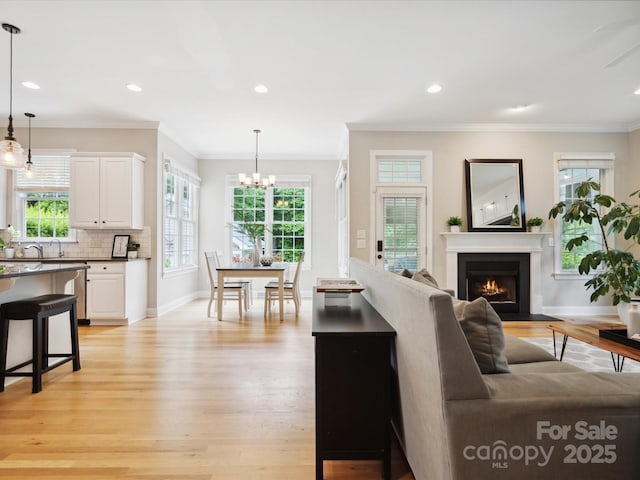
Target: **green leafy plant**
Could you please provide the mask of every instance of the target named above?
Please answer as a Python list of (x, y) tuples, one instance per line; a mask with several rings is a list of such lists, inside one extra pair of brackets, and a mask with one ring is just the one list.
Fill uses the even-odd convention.
[(543, 219), (539, 217), (534, 217), (529, 219), (528, 219), (526, 223), (528, 227), (537, 226), (541, 226), (543, 223)]
[[(562, 219), (569, 223), (594, 225), (601, 233), (602, 239), (601, 248), (586, 254), (579, 263), (578, 270), (580, 274), (594, 274), (584, 285), (593, 291), (589, 300), (595, 301), (600, 297), (611, 293), (614, 306), (622, 302), (630, 302), (632, 296), (640, 296), (640, 261), (636, 260), (630, 251), (611, 248), (607, 234), (622, 234), (625, 240), (632, 240), (632, 245), (640, 245), (640, 205), (618, 202), (611, 196), (600, 194), (600, 185), (590, 179), (576, 187), (576, 200), (568, 206), (565, 202), (558, 202), (549, 212), (549, 219), (562, 215)], [(595, 242), (585, 231), (579, 231), (574, 238), (569, 239), (566, 246), (569, 251), (587, 244)], [(640, 197), (640, 190), (631, 193), (630, 197)], [(606, 209), (606, 213), (602, 213), (601, 209)]]
[(452, 216), (448, 218), (446, 223), (450, 226), (461, 226), (463, 222), (461, 218), (457, 216)]

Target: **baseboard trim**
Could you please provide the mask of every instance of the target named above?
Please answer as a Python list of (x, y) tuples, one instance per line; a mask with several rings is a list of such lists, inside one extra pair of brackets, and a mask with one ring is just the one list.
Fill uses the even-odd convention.
[(148, 312), (150, 316), (157, 317), (161, 316), (170, 312), (180, 307), (189, 303), (197, 298), (201, 297), (200, 296), (199, 292), (194, 292), (194, 293), (181, 297), (165, 304), (159, 306), (155, 309), (148, 309), (151, 310), (155, 310), (155, 312)]

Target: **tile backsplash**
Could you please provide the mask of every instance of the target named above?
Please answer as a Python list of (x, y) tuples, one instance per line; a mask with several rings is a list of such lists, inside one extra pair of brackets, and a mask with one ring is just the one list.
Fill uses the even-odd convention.
[[(151, 253), (151, 238), (150, 227), (146, 226), (141, 230), (76, 230), (76, 242), (72, 243), (62, 243), (62, 248), (65, 257), (92, 258), (110, 258), (112, 253), (114, 235), (130, 235), (133, 242), (141, 244), (137, 255), (140, 257), (150, 257)], [(47, 242), (42, 242), (44, 257), (54, 257), (58, 255), (58, 246), (56, 241), (52, 246)], [(23, 251), (26, 258), (37, 257), (37, 252), (33, 249)], [(28, 242), (22, 242), (22, 247), (30, 243)]]

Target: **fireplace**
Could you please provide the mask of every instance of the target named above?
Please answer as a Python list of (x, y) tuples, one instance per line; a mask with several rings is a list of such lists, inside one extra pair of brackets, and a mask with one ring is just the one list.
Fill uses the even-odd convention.
[(523, 314), (530, 314), (530, 253), (491, 253), (458, 253), (458, 298), (468, 300), (473, 300), (479, 297), (484, 297), (498, 313)]

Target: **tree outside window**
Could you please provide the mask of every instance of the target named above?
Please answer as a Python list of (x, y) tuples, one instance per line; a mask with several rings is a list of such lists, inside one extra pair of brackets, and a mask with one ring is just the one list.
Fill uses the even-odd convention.
[(248, 261), (251, 252), (256, 238), (258, 238), (264, 253), (273, 255), (277, 260), (287, 262), (297, 262), (301, 252), (305, 250), (306, 226), (306, 199), (307, 189), (297, 187), (260, 189), (240, 187), (234, 187), (233, 192), (232, 221), (232, 256), (235, 262)]
[(43, 238), (67, 238), (69, 235), (69, 202), (67, 193), (30, 193), (26, 195), (25, 202), (26, 206), (25, 213), (25, 237), (34, 239)]

